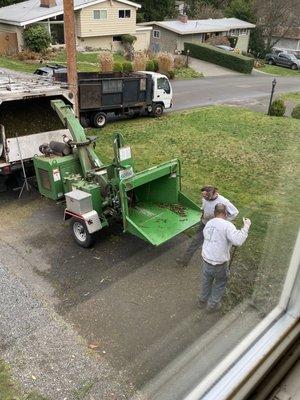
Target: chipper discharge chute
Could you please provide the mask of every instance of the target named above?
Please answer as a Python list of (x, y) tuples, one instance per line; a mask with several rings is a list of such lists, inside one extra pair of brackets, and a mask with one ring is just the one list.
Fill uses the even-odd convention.
[[(60, 100), (54, 100), (51, 105), (57, 112), (61, 120), (69, 130), (73, 138), (62, 145), (44, 144), (40, 148), (43, 155), (35, 157), (34, 162), (39, 189), (41, 194), (54, 200), (65, 197), (67, 205), (65, 212), (65, 219), (71, 219), (71, 225), (75, 240), (83, 247), (89, 247), (93, 242), (95, 232), (110, 224), (114, 217), (122, 219), (124, 232), (129, 232), (150, 243), (156, 247), (199, 222), (200, 218), (200, 208), (181, 192), (181, 177), (180, 164), (178, 160), (173, 160), (137, 173), (134, 172), (130, 146), (125, 146), (122, 135), (117, 134), (114, 141), (114, 161), (108, 165), (104, 165), (94, 151), (95, 138), (86, 137), (83, 129), (74, 115), (72, 109)], [(67, 145), (71, 151), (65, 151)]]

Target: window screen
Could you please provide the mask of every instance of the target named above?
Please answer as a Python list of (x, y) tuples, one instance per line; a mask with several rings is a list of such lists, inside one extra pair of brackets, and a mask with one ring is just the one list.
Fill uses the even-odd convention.
[(104, 94), (111, 93), (118, 93), (122, 91), (122, 80), (104, 80), (102, 83), (102, 90)]
[(106, 19), (107, 19), (107, 10), (93, 10), (93, 19), (99, 20)]

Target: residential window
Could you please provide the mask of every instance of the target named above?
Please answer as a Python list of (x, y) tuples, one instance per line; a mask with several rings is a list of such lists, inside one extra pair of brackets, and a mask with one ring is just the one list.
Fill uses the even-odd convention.
[(123, 19), (124, 18), (130, 18), (131, 16), (131, 10), (129, 9), (125, 9), (123, 10), (119, 10), (119, 18)]
[(122, 92), (122, 80), (118, 79), (113, 79), (115, 80), (103, 80), (102, 85), (102, 92), (105, 94), (114, 93), (118, 93)]
[(153, 37), (156, 38), (160, 38), (160, 31), (158, 30), (153, 30)]
[(107, 18), (107, 10), (93, 10), (93, 19), (96, 20), (106, 20)]
[(122, 37), (120, 36), (113, 36), (113, 42), (121, 42), (122, 41)]

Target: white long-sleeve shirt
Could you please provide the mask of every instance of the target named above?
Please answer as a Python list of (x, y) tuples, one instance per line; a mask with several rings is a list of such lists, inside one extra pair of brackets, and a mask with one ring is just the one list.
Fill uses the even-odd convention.
[(241, 230), (237, 230), (235, 226), (230, 222), (222, 218), (212, 218), (206, 225), (203, 231), (204, 237), (204, 241), (202, 249), (202, 256), (205, 261), (213, 265), (222, 264), (230, 260), (230, 250), (232, 245), (236, 246), (240, 246), (244, 243), (247, 238), (248, 234), (248, 228), (242, 228)]
[(202, 211), (203, 209), (202, 221), (205, 225), (210, 219), (214, 218), (214, 212), (216, 204), (220, 203), (225, 205), (226, 206), (228, 215), (227, 216), (227, 220), (230, 221), (234, 220), (237, 216), (239, 212), (237, 208), (226, 198), (222, 195), (218, 194), (217, 198), (213, 200), (207, 200), (203, 198), (202, 201)]

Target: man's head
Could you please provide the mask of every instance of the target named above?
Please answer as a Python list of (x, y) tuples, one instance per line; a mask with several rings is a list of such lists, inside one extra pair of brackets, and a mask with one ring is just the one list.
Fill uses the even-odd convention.
[(211, 201), (216, 199), (218, 195), (217, 191), (218, 189), (216, 187), (212, 186), (205, 186), (201, 188), (201, 192), (202, 196), (205, 200)]
[(217, 203), (214, 210), (214, 216), (217, 218), (221, 218), (226, 219), (227, 215), (227, 209), (225, 205), (221, 203)]

